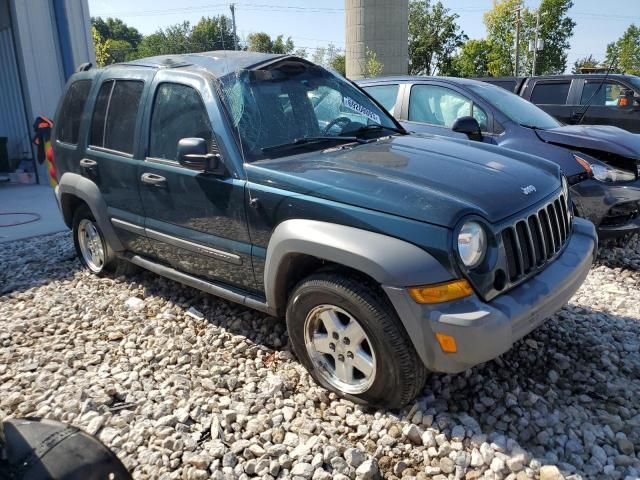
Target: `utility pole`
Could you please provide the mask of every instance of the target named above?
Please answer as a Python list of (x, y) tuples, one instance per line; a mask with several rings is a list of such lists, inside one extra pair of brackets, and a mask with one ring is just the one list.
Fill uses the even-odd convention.
[(519, 48), (520, 36), (521, 16), (521, 12), (522, 8), (521, 6), (516, 9), (516, 25), (515, 48), (515, 76), (517, 77), (519, 74), (520, 52)]
[(235, 4), (231, 3), (233, 4), (230, 4), (230, 8), (232, 17), (233, 34), (234, 40), (234, 50), (238, 50), (237, 38), (236, 31), (235, 8)]
[[(540, 21), (541, 15), (539, 9), (537, 12), (536, 28), (535, 33), (535, 38), (533, 46), (533, 53), (532, 72), (532, 76), (536, 76), (537, 51), (543, 49), (543, 41), (539, 38), (540, 28)], [(547, 12), (543, 13), (544, 16)]]

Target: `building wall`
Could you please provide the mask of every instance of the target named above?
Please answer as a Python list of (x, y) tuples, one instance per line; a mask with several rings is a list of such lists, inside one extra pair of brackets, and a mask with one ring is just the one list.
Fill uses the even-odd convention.
[[(89, 10), (87, 0), (9, 0), (14, 40), (17, 54), (23, 97), (29, 128), (37, 116), (42, 115), (53, 118), (59, 100), (67, 80), (77, 65), (87, 62), (95, 63), (95, 54), (90, 32)], [(45, 167), (39, 166), (40, 183), (48, 183)]]
[(399, 75), (408, 73), (408, 0), (345, 0), (346, 42), (346, 75), (353, 80), (363, 78), (363, 70), (365, 69), (367, 48), (376, 52), (378, 60), (384, 65), (383, 75)]
[(8, 137), (7, 151), (10, 159), (27, 158), (31, 157), (30, 133), (25, 112), (18, 66), (14, 45), (9, 14), (9, 7), (8, 0), (0, 0), (0, 127), (0, 137)]

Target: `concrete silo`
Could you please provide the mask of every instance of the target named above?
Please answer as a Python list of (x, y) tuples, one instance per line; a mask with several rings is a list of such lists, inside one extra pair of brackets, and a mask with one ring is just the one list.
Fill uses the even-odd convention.
[(355, 79), (363, 78), (366, 62), (366, 54), (367, 48), (376, 52), (378, 60), (384, 65), (383, 75), (407, 74), (408, 70), (408, 0), (345, 0), (346, 38), (346, 73), (348, 78)]

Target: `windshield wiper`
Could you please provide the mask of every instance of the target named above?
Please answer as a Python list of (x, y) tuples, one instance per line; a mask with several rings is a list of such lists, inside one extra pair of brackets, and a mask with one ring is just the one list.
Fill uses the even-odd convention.
[(371, 124), (358, 128), (357, 130), (344, 132), (350, 134), (358, 134), (365, 133), (369, 131), (387, 130), (392, 131), (396, 133), (403, 134), (407, 134), (406, 130), (399, 128), (386, 126), (378, 124)]
[(272, 151), (293, 148), (314, 143), (329, 142), (337, 142), (341, 143), (356, 142), (361, 144), (368, 143), (370, 141), (353, 136), (310, 136), (306, 137), (295, 138), (293, 141), (281, 144), (264, 147), (261, 149), (262, 153), (267, 153)]

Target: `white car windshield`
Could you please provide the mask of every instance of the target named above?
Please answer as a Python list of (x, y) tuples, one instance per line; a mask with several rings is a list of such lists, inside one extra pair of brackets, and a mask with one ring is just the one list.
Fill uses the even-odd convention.
[(481, 97), (486, 101), (505, 115), (514, 122), (523, 126), (539, 129), (550, 129), (562, 126), (560, 122), (532, 103), (515, 94), (508, 91), (503, 88), (486, 83), (481, 83), (468, 84), (468, 88)]
[(320, 67), (298, 60), (280, 62), (271, 68), (238, 71), (220, 79), (223, 95), (232, 124), (241, 142), (245, 161), (251, 162), (259, 159), (299, 153), (295, 148), (278, 148), (292, 146), (307, 149), (321, 149), (347, 142), (357, 136), (359, 141), (369, 140), (377, 136), (394, 134), (399, 127), (388, 113), (379, 107), (357, 88), (343, 78)]

